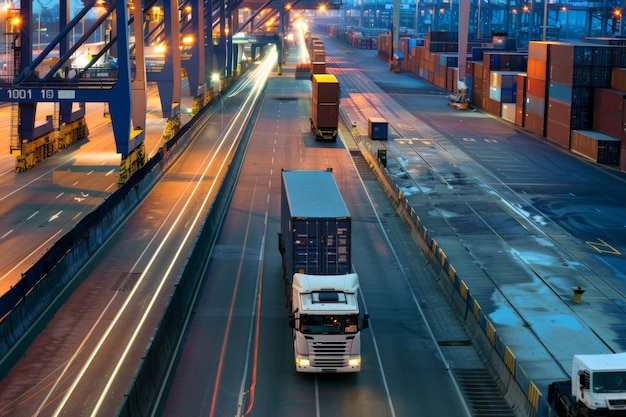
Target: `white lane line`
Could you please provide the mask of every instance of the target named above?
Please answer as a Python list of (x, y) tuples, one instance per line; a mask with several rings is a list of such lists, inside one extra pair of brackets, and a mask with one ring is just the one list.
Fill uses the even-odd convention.
[[(173, 224), (150, 260), (146, 268), (137, 281), (135, 286), (122, 306), (118, 311), (80, 371), (58, 405), (53, 416), (59, 416), (71, 396), (105, 342), (125, 311), (154, 261), (158, 256), (173, 230), (175, 229), (191, 199), (191, 196), (187, 201)], [(150, 312), (164, 284), (184, 245), (191, 233), (192, 227), (188, 231), (182, 242), (163, 279), (154, 293), (153, 297), (138, 324), (113, 372), (109, 377), (106, 387), (102, 391), (98, 401), (91, 415), (97, 415), (101, 406), (107, 399), (110, 388), (139, 332)], [(78, 350), (71, 359), (44, 401), (35, 415), (36, 417), (46, 405), (50, 396), (78, 355)], [(246, 123), (236, 123), (237, 116), (222, 136), (221, 141), (217, 149), (218, 151), (224, 144), (225, 138), (229, 137), (236, 125), (240, 133)], [(192, 196), (196, 194), (200, 184), (205, 177), (208, 170), (219, 152), (210, 152), (210, 160), (192, 192)], [(209, 198), (213, 193), (215, 182), (213, 182), (210, 189), (206, 194), (201, 207), (197, 212), (193, 222), (194, 226), (200, 220), (200, 214), (208, 203)], [(262, 90), (260, 83), (253, 88), (251, 93), (246, 99), (241, 107), (243, 108), (252, 100), (253, 92), (255, 95), (254, 100), (259, 96)], [(218, 175), (228, 166), (224, 162), (229, 158), (223, 158)], [(236, 141), (232, 141), (228, 153), (229, 154), (233, 151)], [(251, 107), (245, 117), (247, 119), (252, 111)], [(101, 318), (93, 325), (93, 329), (97, 326)], [(241, 118), (241, 113), (237, 114)]]
[(42, 255), (41, 250), (52, 241), (61, 233), (62, 233), (63, 229), (60, 229), (54, 234), (31, 252), (28, 256), (24, 257), (20, 262), (14, 265), (12, 269), (10, 269), (4, 276), (0, 277), (0, 281), (1, 281), (9, 277), (10, 274), (21, 266), (28, 259), (33, 255), (37, 254), (41, 257)]

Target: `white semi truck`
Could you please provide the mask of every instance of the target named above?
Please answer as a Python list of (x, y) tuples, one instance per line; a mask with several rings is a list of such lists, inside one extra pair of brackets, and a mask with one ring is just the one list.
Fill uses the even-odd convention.
[(289, 323), (293, 333), (295, 368), (298, 372), (359, 372), (361, 365), (360, 331), (368, 327), (368, 315), (360, 316), (358, 298), (359, 284), (358, 275), (351, 270), (351, 218), (330, 170), (322, 171), (282, 171), (282, 183), (281, 232), (279, 236), (279, 248), (282, 255), (286, 302), (289, 313)]
[(292, 288), (292, 312), (289, 317), (290, 326), (293, 330), (294, 349), (296, 370), (300, 372), (359, 372), (361, 365), (360, 330), (367, 325), (367, 318), (359, 325), (359, 307), (357, 298), (359, 287), (357, 274), (331, 275), (309, 275), (296, 273), (293, 277)]
[(626, 353), (619, 353), (615, 354), (573, 355), (572, 368), (571, 380), (552, 383), (549, 388), (548, 400), (552, 408), (559, 417), (626, 416)]

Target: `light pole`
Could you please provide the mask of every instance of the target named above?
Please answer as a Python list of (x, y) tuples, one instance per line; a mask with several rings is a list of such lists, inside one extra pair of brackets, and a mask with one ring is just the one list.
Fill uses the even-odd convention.
[(44, 8), (42, 5), (39, 9), (38, 14), (38, 18), (37, 25), (38, 23), (37, 30), (37, 48), (38, 54), (40, 54), (42, 49), (41, 46), (41, 13)]
[(548, 16), (547, 12), (548, 8), (548, 0), (544, 0), (543, 6), (543, 27), (542, 40), (545, 41), (547, 40), (547, 20)]
[(480, 39), (481, 37), (481, 6), (482, 0), (478, 0), (477, 19), (477, 39)]

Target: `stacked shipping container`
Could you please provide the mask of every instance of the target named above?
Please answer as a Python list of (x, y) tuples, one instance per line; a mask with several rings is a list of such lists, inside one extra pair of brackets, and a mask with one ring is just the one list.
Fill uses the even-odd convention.
[(314, 74), (312, 77), (312, 97), (311, 126), (316, 135), (316, 139), (336, 140), (338, 124), (340, 92), (339, 83), (336, 77), (331, 74)]
[[(553, 142), (603, 164), (619, 164), (621, 172), (626, 170), (626, 74), (626, 39), (604, 38), (587, 38), (584, 43), (545, 42), (531, 41), (527, 53), (510, 52), (489, 48), (485, 45), (468, 44), (472, 60), (466, 62), (465, 77), (468, 97), (473, 105), (505, 119)], [(458, 58), (455, 33), (430, 32), (424, 41), (406, 38), (400, 41), (401, 51), (405, 58), (402, 68), (448, 91), (457, 92)], [(379, 56), (389, 55), (391, 35), (379, 36)]]
[(540, 136), (544, 136), (545, 132), (545, 120), (544, 116), (546, 108), (547, 86), (547, 57), (548, 43), (544, 42), (530, 42), (528, 50), (527, 75), (526, 84), (526, 99), (524, 103), (524, 118), (523, 123), (526, 129)]

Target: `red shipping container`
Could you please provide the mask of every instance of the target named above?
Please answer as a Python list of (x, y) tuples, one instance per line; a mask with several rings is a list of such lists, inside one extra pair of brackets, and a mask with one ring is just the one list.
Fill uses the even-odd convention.
[(312, 62), (311, 67), (311, 73), (314, 74), (325, 74), (326, 72), (326, 66), (325, 62)]
[(524, 124), (525, 114), (523, 106), (516, 106), (515, 124), (520, 127), (524, 127)]
[(595, 110), (593, 114), (593, 129), (608, 136), (618, 139), (622, 139), (623, 129), (624, 131), (622, 117), (614, 114), (604, 112), (599, 110)]
[(543, 115), (537, 115), (533, 113), (526, 112), (524, 118), (524, 122), (525, 128), (531, 132), (536, 134), (540, 136), (544, 136), (545, 131), (544, 130), (544, 119)]
[(339, 110), (338, 103), (318, 103), (313, 100), (312, 107), (312, 113), (311, 117), (314, 124), (318, 129), (331, 128), (337, 128), (338, 124)]
[(499, 117), (501, 116), (501, 102), (499, 101), (488, 98), (487, 101), (487, 109), (486, 109), (488, 113)]
[(623, 119), (624, 105), (624, 101), (626, 98), (626, 92), (621, 91), (619, 90), (603, 88), (594, 88), (594, 112), (599, 111), (617, 116)]
[(571, 126), (571, 103), (567, 103), (552, 99), (548, 99), (548, 103), (547, 116), (546, 114), (547, 119), (556, 122), (566, 125), (569, 127)]
[(573, 86), (573, 63), (569, 63), (560, 61), (555, 62), (551, 60), (549, 78), (550, 76), (550, 81), (559, 84), (569, 86)]
[(548, 119), (546, 125), (546, 138), (552, 142), (560, 145), (568, 149), (570, 148), (570, 135), (571, 131), (570, 126)]
[(471, 103), (481, 108), (482, 108), (482, 104), (483, 96), (482, 90), (478, 90), (474, 89), (472, 92)]
[(526, 74), (518, 74), (517, 79), (517, 84), (516, 105), (517, 109), (523, 109), (525, 104), (526, 92), (526, 84), (527, 78)]
[(558, 63), (562, 65), (569, 65), (573, 64), (574, 60), (574, 45), (570, 43), (552, 43), (549, 47), (549, 59), (551, 63)]

